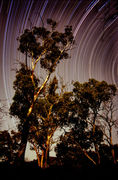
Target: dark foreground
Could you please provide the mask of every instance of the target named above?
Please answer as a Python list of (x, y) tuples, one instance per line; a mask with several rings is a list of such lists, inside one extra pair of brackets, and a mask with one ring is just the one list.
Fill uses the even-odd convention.
[(73, 179), (71, 180), (80, 179), (87, 178), (87, 180), (90, 179), (94, 179), (94, 180), (103, 178), (107, 179), (104, 177), (112, 178), (116, 179), (118, 175), (118, 165), (103, 166), (84, 168), (76, 168), (58, 167), (54, 166), (46, 169), (41, 169), (37, 166), (34, 166), (34, 164), (26, 163), (25, 164), (21, 166), (9, 165), (2, 163), (0, 163), (0, 172), (1, 176), (3, 179), (7, 179), (10, 178), (11, 180), (16, 179), (16, 180), (25, 179), (29, 180), (30, 179), (34, 180), (37, 179), (43, 179), (45, 178), (56, 179), (54, 180), (58, 179), (62, 180), (63, 179)]

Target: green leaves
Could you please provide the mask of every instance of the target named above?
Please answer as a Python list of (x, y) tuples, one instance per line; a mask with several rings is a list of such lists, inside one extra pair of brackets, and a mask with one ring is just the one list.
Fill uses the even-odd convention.
[(68, 52), (71, 48), (71, 47), (74, 43), (74, 39), (72, 31), (72, 26), (66, 26), (64, 32), (64, 33), (56, 31), (56, 29), (57, 23), (51, 19), (48, 19), (46, 23), (50, 26), (51, 30), (46, 29), (43, 25), (43, 27), (33, 27), (31, 30), (27, 29), (24, 32), (18, 39), (19, 43), (20, 43), (19, 46), (18, 50), (25, 54), (29, 54), (28, 55), (36, 60), (40, 57), (40, 61), (41, 67), (51, 72), (52, 72), (55, 70), (56, 66), (60, 61), (62, 59), (66, 59), (69, 57)]
[(30, 69), (23, 64), (21, 64), (21, 68), (16, 72), (16, 81), (15, 79), (13, 88), (14, 86), (15, 93), (13, 99), (13, 103), (11, 105), (10, 110), (10, 114), (19, 118), (21, 122), (20, 121), (21, 125), (27, 117), (27, 113), (29, 108), (33, 101), (34, 95), (34, 93), (36, 93), (39, 81), (34, 75), (34, 77), (35, 87), (34, 85), (31, 78), (32, 72)]
[(51, 25), (51, 28), (54, 30), (56, 28), (57, 24), (57, 22), (51, 19), (47, 19), (47, 24)]
[(6, 130), (2, 131), (0, 131), (0, 158), (4, 161), (6, 161), (10, 163), (14, 161), (16, 157), (19, 147), (20, 138), (20, 134), (16, 132), (13, 131), (10, 133)]
[(116, 89), (114, 85), (109, 85), (104, 81), (100, 82), (94, 79), (89, 79), (89, 81), (82, 84), (78, 83), (80, 82), (75, 82), (74, 84), (74, 88), (73, 90), (75, 94), (77, 101), (81, 103), (81, 102), (85, 102), (90, 108), (94, 109), (96, 109), (94, 108), (99, 109), (102, 102), (108, 101), (108, 100), (110, 97), (115, 95)]
[[(69, 93), (67, 93), (63, 94), (63, 99), (60, 103), (59, 101), (61, 107), (57, 112), (61, 114), (61, 117), (63, 117), (70, 128), (70, 131), (65, 133), (64, 135), (60, 137), (60, 141), (57, 145), (56, 150), (57, 157), (61, 160), (61, 163), (66, 163), (67, 161), (71, 161), (74, 163), (76, 158), (79, 163), (80, 163), (79, 166), (80, 164), (88, 161), (84, 157), (89, 158), (89, 164), (91, 160), (95, 165), (98, 160), (99, 163), (100, 158), (100, 154), (102, 145), (104, 142), (104, 136), (106, 132), (104, 132), (101, 125), (102, 117), (102, 112), (104, 116), (105, 110), (103, 107), (104, 103), (108, 103), (111, 98), (116, 95), (116, 88), (114, 85), (110, 85), (106, 82), (104, 81), (100, 82), (94, 79), (89, 79), (89, 81), (84, 83), (75, 82), (73, 85), (73, 89), (72, 98)], [(96, 163), (94, 160), (95, 156), (96, 158)], [(76, 156), (74, 153), (72, 152), (76, 152)], [(79, 162), (81, 158), (81, 162)], [(101, 117), (100, 119), (98, 118)], [(93, 160), (92, 158), (93, 155)]]

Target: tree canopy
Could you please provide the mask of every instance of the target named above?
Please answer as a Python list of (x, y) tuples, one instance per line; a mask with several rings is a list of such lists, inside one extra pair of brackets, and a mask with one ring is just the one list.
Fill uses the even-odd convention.
[[(19, 46), (18, 50), (26, 55), (26, 64), (24, 65), (22, 64), (20, 69), (16, 73), (16, 79), (14, 82), (14, 86), (15, 94), (13, 98), (13, 102), (10, 108), (10, 114), (19, 118), (22, 131), (21, 145), (21, 149), (19, 151), (19, 157), (23, 162), (29, 132), (31, 124), (35, 124), (37, 120), (37, 112), (34, 110), (36, 106), (42, 116), (42, 112), (46, 113), (46, 111), (44, 110), (50, 106), (50, 101), (53, 101), (53, 97), (55, 92), (54, 86), (56, 88), (55, 84), (56, 79), (53, 80), (52, 84), (50, 84), (49, 92), (50, 100), (47, 104), (47, 99), (37, 99), (43, 93), (51, 75), (54, 72), (57, 65), (62, 59), (69, 59), (69, 54), (67, 53), (71, 50), (74, 43), (74, 39), (72, 31), (72, 26), (67, 26), (64, 28), (64, 32), (58, 32), (56, 29), (57, 23), (51, 19), (48, 19), (47, 22), (50, 28), (45, 28), (44, 26), (40, 27), (32, 27), (32, 29), (25, 29), (23, 34), (18, 38)], [(43, 83), (39, 83), (41, 78), (41, 74), (37, 79), (35, 73), (36, 68), (38, 61), (42, 67), (47, 73)], [(27, 56), (29, 56), (31, 61), (31, 67), (29, 67), (27, 60)], [(40, 110), (38, 107), (42, 107), (45, 109)], [(47, 105), (44, 107), (45, 102)]]
[[(74, 43), (74, 39), (72, 31), (72, 26), (65, 26), (64, 32), (57, 32), (57, 23), (51, 19), (47, 19), (47, 28), (43, 27), (32, 27), (32, 29), (25, 29), (23, 33), (18, 39), (19, 43), (19, 47), (18, 50), (22, 53), (26, 55), (26, 62), (20, 64), (20, 68), (16, 72), (16, 78), (13, 84), (13, 87), (15, 92), (12, 103), (9, 110), (10, 115), (19, 119), (18, 132), (11, 131), (13, 132), (4, 131), (0, 132), (0, 142), (1, 146), (0, 148), (1, 156), (5, 161), (16, 162), (16, 158), (20, 163), (25, 161), (24, 159), (27, 142), (29, 141), (33, 150), (35, 150), (38, 161), (38, 165), (42, 168), (46, 168), (50, 166), (50, 159), (49, 155), (53, 142), (54, 144), (53, 137), (55, 132), (59, 129), (64, 131), (57, 142), (55, 150), (58, 162), (62, 165), (67, 165), (67, 164), (81, 167), (86, 166), (100, 165), (104, 161), (111, 161), (116, 164), (116, 159), (117, 145), (113, 145), (113, 137), (112, 139), (113, 128), (117, 128), (117, 121), (116, 114), (114, 115), (117, 111), (114, 99), (117, 95), (117, 90), (115, 85), (111, 85), (104, 81), (100, 81), (93, 79), (89, 79), (88, 82), (81, 83), (77, 81), (73, 83), (73, 89), (70, 91), (66, 91), (63, 85), (59, 87), (59, 79), (55, 76), (51, 77), (57, 66), (63, 59), (69, 59), (69, 51), (71, 50)], [(39, 71), (41, 67), (46, 73), (46, 75), (43, 82), (41, 81), (42, 75), (36, 76), (36, 66)], [(41, 65), (39, 69), (38, 63)]]
[(47, 23), (50, 27), (50, 29), (45, 28), (44, 26), (40, 27), (33, 27), (31, 30), (27, 29), (26, 28), (24, 32), (18, 39), (20, 43), (18, 50), (22, 51), (21, 52), (26, 54), (34, 59), (35, 63), (35, 64), (39, 61), (40, 61), (41, 67), (51, 72), (53, 72), (55, 69), (57, 64), (63, 59), (68, 59), (69, 55), (67, 51), (71, 49), (74, 42), (74, 39), (72, 31), (72, 26), (66, 26), (64, 30), (64, 32), (59, 32), (56, 30), (57, 24), (57, 22), (52, 20), (53, 19), (47, 19)]
[[(83, 156), (87, 158), (94, 164), (100, 164), (101, 158), (101, 147), (103, 147), (104, 141), (104, 135), (108, 136), (107, 135), (107, 131), (103, 132), (103, 130), (101, 124), (101, 123), (105, 120), (101, 118), (105, 111), (104, 104), (108, 104), (110, 99), (116, 95), (116, 89), (115, 85), (110, 85), (108, 84), (104, 81), (100, 82), (94, 79), (89, 79), (89, 81), (84, 83), (75, 82), (73, 85), (73, 108), (72, 109), (70, 121), (68, 121), (72, 126), (71, 130), (63, 136), (61, 136), (60, 141), (57, 145), (56, 149), (57, 157), (61, 158), (63, 163), (67, 161), (67, 162), (73, 159), (74, 159), (79, 162), (81, 158), (79, 158)], [(79, 153), (74, 154), (74, 150)], [(94, 157), (91, 152), (91, 150), (94, 154)], [(112, 154), (113, 156), (113, 151)]]

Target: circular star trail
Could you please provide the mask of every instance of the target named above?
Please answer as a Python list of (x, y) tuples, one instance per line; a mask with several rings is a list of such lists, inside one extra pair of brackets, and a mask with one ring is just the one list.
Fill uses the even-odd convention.
[(101, 81), (102, 80), (118, 85), (118, 5), (117, 0), (50, 0), (8, 0), (1, 0), (0, 5), (0, 69), (0, 88), (1, 86), (0, 95), (0, 99), (6, 99), (9, 106), (12, 101), (13, 93), (14, 95), (13, 86), (13, 81), (15, 78), (15, 71), (12, 69), (16, 69), (18, 65), (18, 61), (24, 61), (24, 56), (17, 50), (18, 44), (17, 37), (21, 35), (26, 28), (31, 28), (34, 26), (40, 26), (46, 22), (47, 18), (52, 18), (58, 22), (58, 30), (63, 31), (65, 25), (72, 25), (73, 29), (73, 33), (75, 38), (75, 44), (73, 49), (70, 54), (72, 56), (69, 59), (60, 63), (56, 70), (55, 74), (62, 77), (64, 79), (65, 83), (77, 80), (81, 82), (87, 81), (90, 78), (94, 78)]

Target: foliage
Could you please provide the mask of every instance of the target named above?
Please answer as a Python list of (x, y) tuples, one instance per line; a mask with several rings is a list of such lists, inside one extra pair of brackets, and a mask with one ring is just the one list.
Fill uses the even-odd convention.
[(0, 158), (4, 161), (8, 161), (6, 162), (13, 163), (16, 159), (16, 157), (18, 152), (20, 141), (20, 134), (17, 132), (12, 131), (10, 134), (7, 130), (3, 130), (5, 131), (1, 131), (0, 134)]
[(82, 84), (78, 82), (75, 82), (74, 84), (74, 88), (73, 90), (76, 96), (76, 100), (78, 103), (82, 103), (84, 104), (86, 109), (90, 108), (92, 111), (96, 113), (96, 111), (98, 111), (100, 107), (103, 102), (107, 102), (111, 96), (114, 96), (116, 91), (116, 87), (113, 85), (108, 85), (107, 82), (104, 81), (100, 82), (94, 79), (89, 79), (89, 81)]
[[(29, 57), (31, 68), (27, 65), (21, 64), (21, 68), (16, 73), (16, 79), (14, 82), (13, 86), (15, 93), (10, 109), (10, 114), (20, 119), (18, 128), (19, 132), (17, 133), (13, 132), (12, 137), (7, 131), (1, 132), (2, 136), (0, 140), (1, 144), (1, 156), (9, 160), (13, 159), (13, 154), (17, 154), (19, 159), (24, 157), (27, 141), (31, 143), (33, 148), (37, 154), (38, 164), (41, 168), (49, 167), (49, 156), (50, 148), (53, 142), (52, 140), (54, 134), (58, 128), (66, 132), (62, 135), (55, 149), (57, 157), (60, 161), (62, 165), (69, 164), (69, 165), (73, 162), (78, 166), (91, 165), (91, 163), (95, 165), (99, 164), (105, 160), (111, 161), (112, 158), (116, 164), (115, 149), (112, 142), (112, 127), (115, 127), (116, 121), (112, 117), (114, 110), (113, 99), (116, 95), (116, 86), (107, 84), (105, 81), (100, 82), (94, 79), (89, 79), (89, 81), (84, 83), (74, 82), (73, 85), (73, 90), (70, 92), (63, 92), (63, 86), (60, 93), (57, 78), (55, 77), (49, 81), (51, 75), (55, 70), (56, 66), (64, 59), (69, 59), (69, 50), (71, 50), (74, 43), (74, 39), (72, 31), (72, 26), (66, 26), (63, 33), (56, 31), (57, 23), (51, 19), (47, 19), (47, 24), (49, 28), (41, 27), (32, 27), (32, 29), (25, 29), (24, 33), (18, 38), (19, 44), (19, 51)], [(41, 77), (37, 78), (35, 75), (35, 69), (39, 61), (41, 67), (46, 71), (46, 77), (44, 77), (44, 82), (40, 84)], [(107, 123), (109, 131), (109, 138), (105, 128), (102, 127)], [(105, 137), (108, 137), (109, 145), (105, 144)], [(69, 132), (65, 131), (68, 126)]]
[[(16, 72), (16, 79), (14, 83), (15, 94), (13, 98), (13, 102), (10, 108), (10, 114), (19, 118), (20, 119), (20, 123), (19, 130), (22, 131), (21, 146), (20, 150), (19, 151), (19, 158), (23, 161), (24, 156), (30, 128), (30, 126), (36, 124), (38, 121), (37, 115), (36, 106), (39, 111), (38, 114), (44, 112), (45, 114), (45, 111), (50, 106), (50, 102), (48, 103), (46, 99), (38, 99), (39, 95), (43, 94), (44, 96), (43, 92), (45, 89), (48, 81), (52, 72), (54, 72), (57, 65), (62, 59), (68, 59), (69, 56), (68, 51), (71, 50), (72, 46), (74, 43), (74, 39), (71, 26), (66, 26), (63, 33), (56, 30), (57, 23), (51, 19), (47, 19), (47, 23), (49, 26), (50, 30), (44, 27), (33, 27), (30, 31), (29, 29), (25, 29), (24, 33), (18, 38), (19, 43), (19, 47), (18, 50), (26, 55), (26, 62), (27, 60), (27, 56), (31, 57), (31, 71), (29, 67), (28, 69), (27, 61), (25, 67), (23, 64), (20, 70)], [(38, 62), (40, 63), (41, 67), (42, 68), (46, 70), (47, 77), (46, 75), (44, 82), (38, 87), (38, 82), (41, 77), (37, 78), (36, 79), (35, 73), (35, 69)], [(52, 96), (54, 95), (53, 84), (55, 84), (54, 79), (53, 82), (50, 87), (49, 90), (49, 95)], [(47, 108), (41, 111), (39, 107), (40, 107)], [(50, 101), (52, 101), (52, 97), (51, 96)], [(47, 105), (46, 106), (43, 104), (47, 103)], [(44, 116), (46, 117), (46, 113)], [(42, 113), (41, 116), (43, 117)]]
[[(84, 155), (95, 164), (95, 159), (96, 163), (100, 163), (101, 157), (99, 156), (103, 156), (102, 150), (101, 149), (102, 145), (104, 142), (104, 135), (108, 132), (103, 132), (102, 126), (101, 125), (101, 121), (105, 120), (101, 118), (104, 113), (105, 108), (103, 108), (105, 102), (105, 104), (109, 103), (109, 100), (116, 95), (116, 87), (113, 85), (109, 85), (104, 81), (100, 82), (91, 78), (89, 81), (82, 84), (78, 82), (74, 82), (73, 95), (73, 106), (69, 123), (70, 123), (72, 127), (70, 131), (63, 136), (61, 136), (60, 141), (57, 145), (56, 150), (57, 157), (62, 160), (63, 163), (66, 160), (78, 159), (79, 160)], [(94, 156), (91, 154), (91, 150), (93, 151), (95, 155)], [(112, 151), (113, 150), (109, 147), (110, 151)], [(75, 150), (76, 154), (73, 154)], [(84, 161), (85, 156), (84, 158), (83, 159), (83, 163)], [(97, 155), (97, 159), (96, 160), (96, 155)]]
[[(18, 126), (20, 131), (22, 131), (23, 126), (25, 121), (27, 117), (27, 113), (29, 108), (33, 101), (34, 93), (35, 92), (36, 92), (38, 87), (39, 81), (36, 77), (37, 76), (34, 76), (35, 86), (33, 85), (31, 77), (32, 71), (27, 67), (23, 64), (21, 64), (21, 68), (16, 72), (16, 80), (14, 82), (13, 87), (15, 91), (15, 94), (13, 98), (13, 102), (10, 107), (10, 115), (14, 116), (18, 118), (19, 118), (20, 122), (19, 121), (19, 126)], [(33, 112), (30, 118), (30, 123), (34, 123), (32, 122), (37, 120), (36, 119), (35, 112), (34, 114)]]
[[(33, 107), (32, 113), (28, 120), (29, 124), (28, 135), (27, 139), (32, 145), (33, 150), (37, 153), (38, 165), (42, 168), (49, 167), (49, 154), (51, 146), (54, 142), (53, 141), (53, 136), (55, 132), (58, 128), (64, 130), (65, 132), (57, 143), (55, 150), (59, 164), (66, 166), (76, 167), (91, 166), (95, 165), (99, 162), (102, 166), (106, 162), (112, 162), (116, 163), (117, 153), (117, 146), (113, 146), (112, 141), (112, 125), (109, 134), (109, 144), (105, 144), (105, 137), (108, 137), (108, 128), (105, 132), (106, 123), (109, 123), (114, 126), (116, 122), (109, 114), (113, 115), (113, 113), (117, 110), (113, 101), (116, 94), (116, 89), (114, 85), (110, 85), (105, 82), (100, 82), (96, 80), (91, 79), (87, 82), (81, 84), (75, 81), (72, 92), (64, 92), (63, 86), (60, 92), (59, 90), (57, 77), (54, 77), (45, 87), (41, 95), (37, 98)], [(26, 93), (27, 98), (26, 99), (21, 96), (19, 100), (19, 114), (17, 114), (18, 110), (16, 110), (15, 116), (21, 117), (20, 110), (22, 114), (21, 101), (23, 101), (22, 105), (29, 104), (33, 101), (33, 91), (37, 90), (39, 85), (39, 81), (34, 75), (34, 80), (37, 87), (32, 84), (31, 75), (31, 70), (26, 67), (25, 65), (21, 65), (21, 69), (17, 73), (17, 79), (14, 83), (14, 87), (17, 93), (17, 85), (19, 94)], [(7, 131), (3, 132), (1, 142), (1, 155), (5, 160), (14, 161), (16, 156), (19, 151), (21, 145), (22, 133), (21, 129), (19, 127), (20, 133), (12, 132), (12, 137)], [(23, 125), (24, 119), (27, 115), (24, 111), (24, 118), (21, 119), (21, 128)], [(24, 81), (26, 77), (28, 80), (24, 89)], [(27, 92), (30, 88), (35, 90)], [(65, 127), (70, 128), (67, 132)], [(93, 133), (93, 125), (95, 129)], [(106, 97), (103, 95), (106, 94)], [(105, 124), (105, 128), (103, 127)]]
[(56, 31), (57, 22), (54, 21), (50, 19), (47, 19), (47, 24), (50, 26), (51, 30), (46, 29), (43, 25), (43, 27), (33, 27), (31, 30), (27, 29), (24, 32), (18, 39), (20, 43), (18, 50), (19, 50), (23, 53), (27, 53), (30, 57), (33, 57), (36, 61), (41, 55), (40, 61), (41, 67), (51, 72), (53, 72), (54, 71), (57, 64), (58, 63), (63, 59), (67, 59), (69, 57), (68, 52), (74, 42), (74, 40), (72, 32), (72, 26), (65, 26), (64, 33)]
[[(71, 101), (70, 97), (71, 93), (58, 93), (58, 81), (55, 76), (45, 90), (45, 96), (42, 96), (38, 98), (35, 104), (34, 108), (37, 114), (37, 117), (39, 117), (38, 124), (38, 126), (32, 126), (30, 130), (30, 132), (29, 141), (33, 144), (34, 148), (37, 148), (37, 152), (42, 151), (42, 155), (39, 155), (44, 158), (46, 158), (42, 161), (44, 162), (41, 166), (44, 166), (44, 163), (45, 163), (47, 167), (47, 163), (46, 160), (49, 155), (50, 148), (53, 142), (52, 143), (52, 138), (55, 132), (58, 128), (61, 128), (68, 124), (67, 123), (66, 121), (67, 121), (69, 116), (67, 118), (67, 116), (69, 112), (68, 105), (70, 105), (72, 101)], [(66, 116), (66, 120), (65, 119)]]

